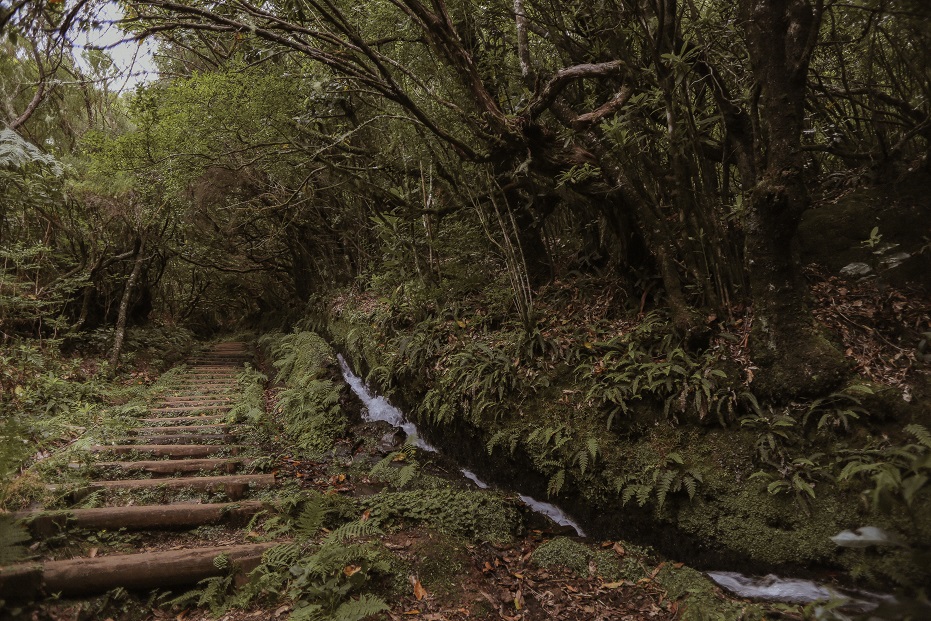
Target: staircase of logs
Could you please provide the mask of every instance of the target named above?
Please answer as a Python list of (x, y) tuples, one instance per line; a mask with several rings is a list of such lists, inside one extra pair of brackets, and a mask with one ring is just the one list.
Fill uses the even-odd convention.
[[(189, 361), (187, 372), (177, 379), (169, 396), (164, 396), (120, 444), (93, 446), (91, 452), (112, 457), (90, 463), (94, 473), (109, 473), (120, 478), (101, 476), (81, 492), (157, 489), (209, 491), (223, 491), (232, 502), (204, 503), (189, 502), (18, 513), (38, 541), (67, 528), (153, 533), (157, 531), (193, 529), (199, 526), (224, 523), (241, 526), (264, 507), (263, 503), (248, 499), (250, 491), (275, 486), (274, 474), (246, 474), (252, 460), (238, 457), (242, 448), (236, 429), (225, 422), (243, 363), (253, 358), (245, 343), (227, 342), (217, 344)], [(165, 551), (107, 555), (40, 562), (28, 562), (0, 568), (0, 600), (36, 599), (44, 595), (81, 596), (104, 592), (117, 587), (142, 590), (186, 585), (230, 570), (217, 568), (213, 559), (224, 554), (233, 568), (249, 571), (259, 563), (264, 552), (276, 543), (252, 543), (236, 545), (193, 547)], [(121, 478), (142, 475), (147, 478)]]

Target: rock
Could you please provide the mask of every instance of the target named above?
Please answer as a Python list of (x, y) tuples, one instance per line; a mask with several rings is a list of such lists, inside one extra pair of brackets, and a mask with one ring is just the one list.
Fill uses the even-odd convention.
[(927, 243), (925, 239), (931, 219), (931, 201), (926, 200), (931, 190), (931, 175), (915, 173), (895, 182), (867, 188), (859, 188), (831, 201), (821, 201), (802, 215), (797, 234), (796, 245), (802, 264), (814, 263), (822, 266), (832, 273), (838, 273), (853, 278), (861, 278), (865, 273), (857, 271), (851, 274), (844, 271), (856, 264), (866, 265), (872, 269), (871, 274), (894, 286), (909, 284), (924, 285), (931, 268), (931, 253), (922, 250)]
[(842, 547), (857, 548), (863, 548), (873, 546), (894, 545), (902, 545), (896, 537), (876, 527), (870, 526), (859, 527), (856, 531), (845, 530), (830, 538), (835, 544)]
[(394, 429), (381, 437), (377, 445), (377, 450), (383, 454), (388, 454), (397, 451), (403, 445), (407, 435), (401, 429)]
[(840, 269), (840, 274), (845, 276), (852, 277), (864, 276), (872, 272), (872, 268), (868, 264), (860, 262), (853, 262)]

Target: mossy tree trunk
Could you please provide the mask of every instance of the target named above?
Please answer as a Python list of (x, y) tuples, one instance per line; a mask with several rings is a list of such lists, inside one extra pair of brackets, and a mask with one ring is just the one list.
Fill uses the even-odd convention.
[(817, 40), (823, 6), (823, 0), (743, 0), (744, 25), (753, 72), (760, 94), (760, 116), (765, 154), (761, 177), (751, 194), (745, 229), (745, 253), (755, 319), (751, 354), (762, 371), (757, 385), (761, 393), (787, 398), (823, 392), (843, 378), (844, 366), (841, 355), (822, 338), (805, 303), (806, 291), (790, 247), (802, 213), (810, 204), (810, 195), (804, 178), (801, 146), (808, 67)]

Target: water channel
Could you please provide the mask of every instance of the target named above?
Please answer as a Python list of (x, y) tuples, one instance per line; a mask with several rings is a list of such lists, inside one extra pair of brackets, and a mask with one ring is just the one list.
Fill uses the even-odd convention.
[[(890, 597), (864, 592), (844, 592), (813, 581), (779, 577), (772, 574), (760, 577), (753, 577), (730, 571), (710, 571), (705, 573), (708, 578), (731, 593), (744, 598), (800, 604), (825, 601), (840, 601), (851, 608), (866, 611), (872, 609), (881, 601), (889, 601)], [(337, 355), (344, 379), (365, 406), (362, 416), (365, 421), (384, 421), (404, 431), (408, 436), (417, 438), (417, 446), (427, 452), (439, 452), (439, 450), (421, 438), (414, 423), (410, 422), (400, 410), (394, 406), (384, 397), (371, 390), (360, 377), (356, 375), (342, 355)], [(537, 500), (516, 490), (504, 490), (516, 492), (519, 499), (532, 510), (547, 517), (558, 525), (572, 527), (580, 538), (587, 536), (581, 526), (563, 510), (554, 504)], [(470, 470), (460, 467), (460, 473), (479, 488), (487, 490), (490, 486)]]

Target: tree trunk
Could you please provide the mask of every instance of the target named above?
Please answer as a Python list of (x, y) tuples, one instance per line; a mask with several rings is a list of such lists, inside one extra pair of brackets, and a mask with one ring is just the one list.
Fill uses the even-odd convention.
[(764, 395), (783, 399), (823, 393), (838, 383), (846, 373), (842, 356), (821, 336), (805, 303), (806, 290), (790, 248), (801, 214), (810, 205), (810, 196), (803, 175), (803, 160), (800, 148), (804, 117), (804, 106), (808, 67), (820, 25), (822, 0), (813, 5), (807, 0), (743, 0), (744, 21), (753, 72), (760, 89), (760, 116), (766, 139), (766, 162), (762, 177), (751, 194), (745, 230), (745, 253), (754, 311), (754, 328), (750, 353), (761, 370), (755, 387)]
[(125, 286), (118, 313), (113, 347), (109, 361), (111, 373), (115, 373), (117, 369), (120, 355), (124, 342), (126, 327), (129, 304), (134, 287), (141, 271), (144, 260), (144, 244), (140, 237), (136, 242), (136, 252), (133, 267)]

